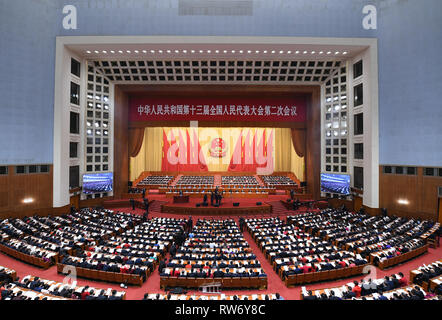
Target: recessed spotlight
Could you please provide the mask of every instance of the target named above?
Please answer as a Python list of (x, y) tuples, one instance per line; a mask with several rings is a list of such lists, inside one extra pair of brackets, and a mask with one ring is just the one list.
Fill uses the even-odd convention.
[(150, 53), (155, 53), (155, 50), (150, 50)]
[(26, 198), (23, 200), (24, 201), (22, 202), (28, 204), (26, 203), (31, 203), (35, 200), (31, 198)]
[(131, 51), (130, 50), (126, 50), (127, 53), (131, 53)]
[(258, 54), (258, 53), (261, 51), (257, 50), (254, 52)]
[(266, 54), (267, 54), (267, 50), (264, 50), (263, 53)]
[(293, 52), (289, 50), (288, 52), (287, 50), (287, 54), (291, 54)]
[(139, 53), (139, 51), (137, 50), (133, 51), (136, 53)]
[(227, 53), (227, 50), (223, 50), (224, 53)]
[(207, 53), (211, 53), (211, 50), (207, 50)]
[(191, 53), (195, 53), (195, 50), (191, 50)]
[(283, 54), (285, 52), (282, 50), (278, 52), (281, 54)]
[(348, 53), (349, 52), (345, 51), (344, 50), (343, 55), (347, 55)]
[(215, 53), (219, 53), (219, 50), (215, 50)]
[(163, 50), (158, 50), (159, 53), (163, 53)]
[(315, 54), (317, 52), (313, 51), (312, 50), (311, 54)]
[(330, 55), (331, 53), (331, 51), (329, 51), (328, 50), (327, 55)]
[(107, 51), (105, 50), (103, 50), (102, 53), (107, 54)]
[(239, 50), (239, 54), (240, 52), (242, 55), (243, 51), (244, 50)]
[(275, 52), (275, 50), (272, 50), (271, 53), (274, 54)]
[(175, 53), (179, 53), (179, 50), (174, 50)]
[(235, 53), (235, 50), (230, 51), (233, 53)]
[(247, 51), (249, 54), (253, 52), (250, 50)]
[(322, 51), (320, 51), (319, 54), (321, 55), (325, 52)]
[(337, 51), (336, 50), (335, 55), (337, 55), (341, 52)]
[(92, 52), (88, 50), (87, 49), (86, 53), (89, 54)]
[(307, 54), (309, 52), (305, 51), (304, 50), (303, 54)]
[(187, 50), (182, 50), (183, 53), (187, 53)]
[(146, 50), (142, 50), (143, 53), (147, 53), (147, 51)]
[(203, 53), (203, 50), (199, 50), (199, 53)]
[(117, 51), (121, 54), (124, 52), (121, 50)]
[(97, 54), (100, 52), (96, 50), (94, 52)]
[(167, 50), (167, 53), (171, 53), (171, 50)]
[(408, 205), (409, 203), (409, 201), (405, 199), (400, 199), (397, 201), (399, 204)]
[(296, 53), (294, 54), (299, 54), (301, 52), (298, 50), (294, 52)]
[(116, 52), (113, 50), (109, 51), (113, 54)]

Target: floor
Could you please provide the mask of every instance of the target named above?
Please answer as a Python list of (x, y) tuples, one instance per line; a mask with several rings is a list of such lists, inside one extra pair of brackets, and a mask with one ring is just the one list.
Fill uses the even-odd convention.
[[(250, 235), (246, 230), (243, 235), (247, 241), (260, 262), (268, 277), (268, 289), (264, 291), (253, 290), (229, 291), (227, 290), (223, 293), (230, 294), (279, 293), (286, 299), (291, 300), (296, 300), (300, 299), (301, 286), (291, 288), (287, 288), (279, 277), (275, 272)], [(64, 277), (58, 274), (55, 265), (46, 271), (36, 267), (14, 259), (0, 252), (0, 265), (15, 270), (20, 278), (30, 275), (38, 276), (42, 278), (56, 281), (63, 282)], [(435, 249), (430, 248), (428, 253), (405, 263), (386, 270), (382, 270), (375, 268), (372, 273), (366, 276), (374, 279), (401, 272), (408, 278), (411, 270), (415, 269), (423, 264), (427, 264), (442, 258), (442, 247)], [(160, 278), (157, 268), (141, 287), (130, 287), (125, 290), (127, 300), (138, 300), (142, 299), (145, 293), (163, 293), (159, 286)], [(310, 289), (330, 288), (343, 285), (354, 280), (360, 280), (365, 277), (361, 275), (343, 280), (324, 282), (305, 286)], [(97, 288), (109, 288), (122, 290), (118, 284), (113, 284), (97, 281), (82, 279), (78, 279), (78, 285), (82, 286), (87, 285)], [(294, 211), (285, 212), (280, 207), (275, 214), (283, 219), (289, 214), (295, 214)], [(143, 214), (143, 210), (139, 209), (132, 211), (131, 208), (120, 208), (119, 211), (131, 212), (139, 214)], [(148, 218), (167, 215), (157, 212), (151, 212)], [(167, 214), (168, 217), (172, 217), (181, 218), (182, 216)], [(197, 218), (208, 218), (203, 216), (193, 218), (195, 224)], [(228, 217), (237, 220), (239, 217)], [(215, 217), (219, 220), (223, 217)]]

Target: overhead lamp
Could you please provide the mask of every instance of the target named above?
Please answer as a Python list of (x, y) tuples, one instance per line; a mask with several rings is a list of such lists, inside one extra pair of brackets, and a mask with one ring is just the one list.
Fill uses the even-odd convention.
[(397, 202), (400, 204), (404, 205), (408, 205), (409, 203), (409, 201), (405, 199), (399, 199)]
[(155, 53), (155, 50), (150, 50), (150, 53), (153, 53), (151, 54)]
[(23, 201), (23, 203), (27, 203), (26, 204), (34, 202), (34, 199), (32, 198), (25, 198)]
[(93, 51), (97, 54), (100, 52), (97, 50)]
[(86, 53), (89, 54), (92, 52), (88, 50), (87, 49)]
[(139, 51), (138, 50), (134, 50), (135, 53), (139, 53)]
[(113, 50), (109, 51), (113, 54), (116, 52)]

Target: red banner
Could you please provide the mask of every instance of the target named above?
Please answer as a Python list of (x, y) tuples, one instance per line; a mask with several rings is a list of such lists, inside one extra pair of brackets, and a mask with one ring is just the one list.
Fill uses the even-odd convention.
[(130, 102), (129, 120), (132, 122), (145, 121), (236, 121), (303, 122), (306, 120), (306, 99), (303, 97), (277, 97), (271, 98), (267, 97), (263, 98), (232, 98), (228, 99), (224, 98), (189, 98), (181, 97), (177, 98), (151, 97), (131, 97)]

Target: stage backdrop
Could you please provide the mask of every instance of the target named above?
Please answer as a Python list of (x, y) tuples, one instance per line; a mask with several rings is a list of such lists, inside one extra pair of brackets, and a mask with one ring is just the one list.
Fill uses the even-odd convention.
[(284, 122), (304, 122), (306, 119), (306, 96), (260, 96), (256, 95), (243, 97), (238, 96), (234, 97), (210, 96), (180, 97), (146, 96), (138, 97), (135, 96), (130, 98), (129, 112), (129, 122), (150, 121), (181, 121), (185, 120), (192, 121), (243, 121), (252, 122), (261, 121)]
[(130, 180), (135, 180), (144, 171), (206, 172), (214, 171), (233, 172), (245, 172), (270, 173), (279, 171), (292, 172), (302, 181), (304, 181), (304, 157), (299, 157), (294, 148), (292, 141), (292, 133), (290, 128), (239, 128), (167, 127), (146, 127), (144, 131), (143, 143), (137, 156), (130, 159)]

